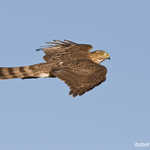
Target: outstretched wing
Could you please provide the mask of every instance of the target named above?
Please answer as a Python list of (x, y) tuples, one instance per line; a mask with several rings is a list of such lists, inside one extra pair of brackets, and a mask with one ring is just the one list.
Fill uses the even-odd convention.
[(89, 60), (79, 60), (81, 61), (77, 61), (71, 62), (72, 63), (66, 65), (66, 66), (61, 68), (57, 68), (52, 71), (52, 74), (57, 77), (64, 81), (70, 88), (70, 93), (68, 93), (74, 97), (78, 95), (81, 95), (88, 91), (92, 89), (96, 86), (100, 84), (106, 80), (106, 76), (107, 70), (104, 66), (96, 64)]
[[(76, 58), (74, 57), (86, 56), (86, 55), (91, 48), (92, 50), (92, 46), (88, 44), (78, 44), (74, 42), (67, 40), (62, 41), (56, 40), (51, 41), (53, 42), (47, 42), (48, 46), (40, 49), (43, 50), (46, 55), (43, 57), (48, 63), (50, 59), (60, 57), (58, 58), (65, 57), (67, 60), (67, 56), (68, 58), (72, 57)], [(40, 50), (39, 48), (38, 50)]]

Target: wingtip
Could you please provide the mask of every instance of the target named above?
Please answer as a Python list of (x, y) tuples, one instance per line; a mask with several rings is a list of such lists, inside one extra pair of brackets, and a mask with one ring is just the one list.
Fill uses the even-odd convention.
[(41, 48), (37, 48), (39, 49), (35, 49), (35, 51), (41, 51), (43, 49)]

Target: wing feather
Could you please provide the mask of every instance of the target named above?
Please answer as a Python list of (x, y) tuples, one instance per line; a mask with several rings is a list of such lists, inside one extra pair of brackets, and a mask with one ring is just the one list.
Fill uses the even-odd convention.
[[(74, 97), (78, 95), (81, 95), (88, 91), (92, 89), (106, 80), (106, 76), (107, 70), (105, 67), (94, 63), (88, 60), (82, 60), (82, 62), (78, 63), (74, 64), (67, 65), (67, 66), (63, 68), (59, 68), (55, 70), (53, 70), (53, 74), (57, 77), (64, 81), (70, 88), (70, 93), (68, 93)], [(77, 68), (76, 64), (78, 64), (78, 70)], [(79, 66), (80, 64), (80, 68)]]
[(70, 57), (70, 54), (72, 54), (75, 59), (76, 55), (78, 58), (82, 52), (83, 55), (83, 52), (85, 57), (86, 55), (91, 48), (92, 50), (92, 46), (88, 44), (78, 44), (74, 42), (67, 40), (62, 41), (56, 40), (51, 41), (53, 42), (47, 42), (48, 46), (40, 49), (43, 50), (45, 54), (44, 59), (44, 61), (45, 59), (48, 63), (50, 59), (55, 58), (57, 57), (55, 56), (59, 56), (60, 59), (62, 55), (64, 59), (64, 57), (66, 58)]

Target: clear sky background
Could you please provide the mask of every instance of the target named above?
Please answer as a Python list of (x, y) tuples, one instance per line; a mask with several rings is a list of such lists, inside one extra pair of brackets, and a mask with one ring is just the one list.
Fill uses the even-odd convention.
[(0, 81), (0, 149), (3, 150), (110, 150), (126, 150), (141, 149), (134, 146), (135, 142), (150, 142), (150, 66), (149, 68), (150, 60), (150, 2), (147, 0), (57, 0), (23, 0), (0, 0), (0, 66), (14, 66), (35, 64), (43, 61), (42, 59), (43, 53), (34, 51), (46, 42), (55, 39), (61, 40), (66, 39), (81, 43), (88, 43), (93, 45), (94, 49), (106, 49), (110, 54), (112, 59), (103, 63), (108, 69), (107, 81), (81, 97), (73, 98), (68, 95), (69, 89), (63, 82), (58, 79), (16, 80), (12, 80)]

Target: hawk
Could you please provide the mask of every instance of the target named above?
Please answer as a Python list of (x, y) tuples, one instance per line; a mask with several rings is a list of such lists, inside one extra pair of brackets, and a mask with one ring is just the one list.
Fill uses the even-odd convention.
[(106, 67), (103, 66), (98, 63), (102, 62), (106, 59), (110, 59), (110, 55), (106, 52), (102, 50), (98, 50), (91, 52), (92, 46), (88, 44), (80, 44), (67, 40), (62, 41), (56, 40), (51, 41), (53, 42), (47, 42), (47, 46), (41, 48), (36, 50), (42, 50), (45, 54), (45, 56), (43, 57), (46, 62), (32, 65), (28, 66), (14, 67), (0, 67), (0, 80), (19, 78), (24, 79), (41, 78), (45, 78), (56, 77), (64, 81), (70, 88), (70, 93), (68, 93), (74, 97), (83, 95), (86, 92), (92, 89), (100, 84), (106, 80), (106, 75), (107, 71)]

